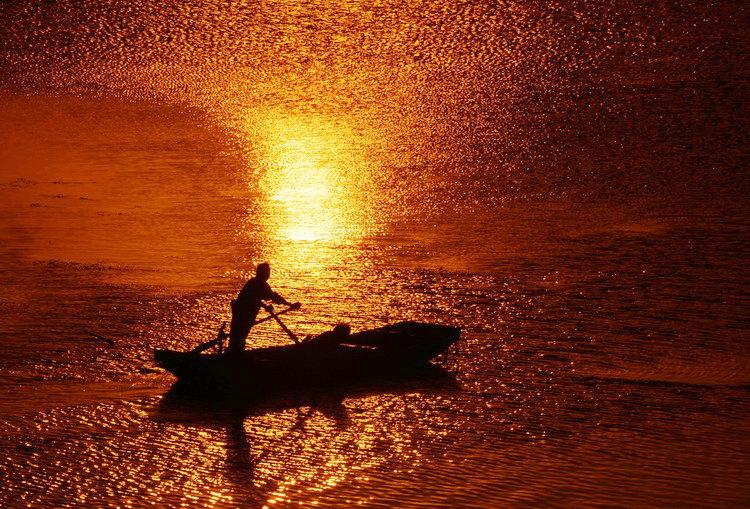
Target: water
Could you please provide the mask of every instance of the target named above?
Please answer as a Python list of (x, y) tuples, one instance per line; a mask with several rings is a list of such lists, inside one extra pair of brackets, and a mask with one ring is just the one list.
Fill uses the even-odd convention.
[[(394, 2), (178, 2), (165, 4), (114, 2), (10, 2), (1, 7), (0, 238), (0, 382), (0, 504), (4, 507), (198, 506), (449, 507), (556, 506), (743, 507), (748, 501), (748, 261), (745, 38), (739, 2), (688, 3), (651, 9), (640, 4), (445, 2), (414, 4)], [(187, 349), (209, 338), (228, 315), (228, 303), (259, 261), (273, 263), (272, 286), (304, 307), (284, 320), (298, 333), (317, 333), (342, 320), (359, 330), (408, 318), (463, 327), (461, 347), (438, 361), (454, 379), (409, 381), (246, 408), (176, 400), (167, 395), (172, 379), (151, 363), (152, 347)], [(254, 345), (284, 344), (284, 334), (270, 322), (252, 332)], [(93, 331), (116, 340), (112, 348), (83, 332)]]

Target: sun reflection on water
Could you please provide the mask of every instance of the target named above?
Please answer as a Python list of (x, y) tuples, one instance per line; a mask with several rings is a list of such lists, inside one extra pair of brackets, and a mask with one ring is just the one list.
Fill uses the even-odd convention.
[(337, 147), (314, 133), (292, 132), (288, 138), (280, 140), (272, 156), (276, 163), (277, 171), (272, 177), (275, 188), (270, 197), (273, 203), (280, 205), (284, 213), (284, 220), (278, 231), (281, 237), (293, 241), (317, 241), (335, 237), (339, 218), (336, 213), (336, 198), (337, 177), (329, 156), (334, 155)]
[(364, 193), (368, 176), (367, 164), (358, 147), (360, 141), (351, 129), (323, 118), (285, 116), (268, 123), (266, 152), (263, 164), (266, 171), (261, 184), (267, 196), (266, 222), (281, 253), (286, 252), (286, 247), (292, 247), (294, 261), (308, 261), (315, 256), (315, 250), (322, 245), (342, 244), (356, 239), (364, 233), (363, 221)]

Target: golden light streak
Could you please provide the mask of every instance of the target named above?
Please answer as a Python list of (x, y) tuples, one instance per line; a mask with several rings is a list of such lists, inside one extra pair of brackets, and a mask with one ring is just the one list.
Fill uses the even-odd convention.
[(338, 262), (336, 248), (358, 240), (368, 231), (367, 210), (372, 171), (365, 154), (366, 138), (363, 132), (326, 117), (313, 115), (269, 115), (255, 124), (254, 134), (263, 133), (263, 144), (260, 164), (264, 171), (258, 182), (251, 178), (248, 185), (259, 185), (265, 198), (261, 221), (268, 234), (269, 245), (274, 245), (273, 262), (286, 267), (318, 267)]

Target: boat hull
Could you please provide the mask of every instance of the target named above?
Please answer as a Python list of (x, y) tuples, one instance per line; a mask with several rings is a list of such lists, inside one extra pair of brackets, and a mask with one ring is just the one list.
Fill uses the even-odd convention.
[(240, 388), (245, 391), (249, 388), (260, 391), (289, 387), (302, 387), (345, 383), (369, 377), (393, 374), (423, 365), (449, 348), (460, 337), (460, 328), (412, 322), (402, 322), (397, 324), (354, 334), (343, 345), (327, 345), (314, 342), (250, 350), (237, 355), (202, 354), (167, 350), (155, 350), (155, 360), (160, 366), (174, 374), (182, 383), (220, 390)]

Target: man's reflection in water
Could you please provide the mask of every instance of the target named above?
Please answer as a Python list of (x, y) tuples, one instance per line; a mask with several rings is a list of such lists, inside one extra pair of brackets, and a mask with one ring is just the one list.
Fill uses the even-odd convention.
[(318, 402), (314, 409), (321, 412), (326, 417), (333, 421), (337, 431), (344, 431), (351, 423), (350, 417), (346, 407), (343, 403), (344, 395), (338, 395), (335, 397), (330, 397)]
[(227, 433), (226, 449), (227, 455), (226, 459), (227, 473), (229, 477), (233, 477), (233, 481), (250, 486), (254, 477), (255, 466), (263, 458), (254, 456), (252, 450), (244, 425), (244, 416), (237, 415), (232, 418), (228, 424), (226, 429)]
[[(274, 451), (279, 451), (271, 446), (259, 452), (253, 451), (245, 426), (245, 421), (251, 414), (247, 409), (241, 410), (237, 409), (230, 412), (226, 430), (227, 435), (226, 446), (226, 478), (235, 488), (235, 499), (242, 504), (259, 504), (265, 501), (268, 494), (274, 492), (278, 485), (275, 481), (265, 486), (257, 487), (255, 483), (257, 467)], [(343, 395), (328, 395), (312, 403), (307, 402), (307, 406), (301, 402), (296, 406), (297, 418), (293, 425), (280, 437), (275, 440), (288, 446), (305, 438), (306, 432), (305, 424), (318, 411), (333, 421), (337, 432), (345, 430), (351, 422), (346, 407), (343, 403)]]

